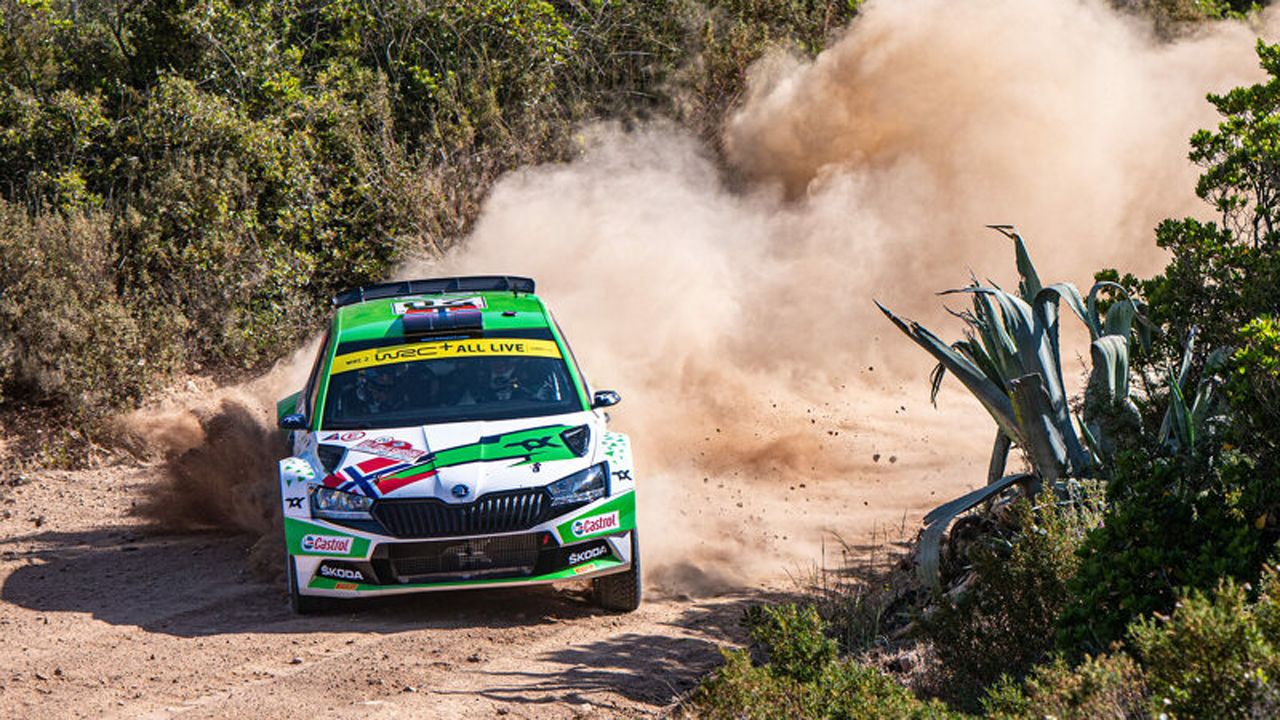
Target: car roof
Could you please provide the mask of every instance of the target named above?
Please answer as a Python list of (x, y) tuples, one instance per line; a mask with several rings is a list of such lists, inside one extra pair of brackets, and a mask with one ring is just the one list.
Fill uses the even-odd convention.
[(484, 330), (546, 329), (552, 324), (544, 302), (532, 293), (505, 291), (480, 291), (475, 292), (413, 294), (355, 302), (338, 308), (335, 314), (332, 329), (339, 342), (404, 337), (402, 315), (397, 309), (397, 305), (408, 301), (425, 300), (437, 303), (464, 302), (469, 299), (482, 298), (480, 309)]

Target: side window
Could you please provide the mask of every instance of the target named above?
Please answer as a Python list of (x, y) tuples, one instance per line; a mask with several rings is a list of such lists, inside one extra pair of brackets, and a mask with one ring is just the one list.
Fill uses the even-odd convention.
[(590, 405), (592, 394), (588, 382), (578, 362), (566, 335), (564, 334), (555, 317), (551, 315), (552, 323), (555, 325), (556, 331), (569, 353), (569, 360), (581, 381), (583, 386), (583, 390), (586, 395), (586, 401)]
[(308, 420), (312, 422), (313, 428), (315, 419), (313, 415), (320, 385), (320, 375), (328, 349), (331, 334), (327, 331), (325, 337), (321, 344), (306, 386), (304, 390), (305, 404), (304, 412)]

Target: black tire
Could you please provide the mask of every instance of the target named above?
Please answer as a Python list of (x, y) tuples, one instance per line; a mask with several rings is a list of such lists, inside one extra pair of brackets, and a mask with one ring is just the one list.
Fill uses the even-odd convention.
[(616, 612), (632, 612), (638, 608), (642, 600), (642, 583), (640, 553), (637, 530), (633, 530), (631, 540), (631, 553), (632, 561), (631, 568), (625, 572), (593, 579), (593, 597), (596, 605), (604, 609)]
[(326, 608), (325, 599), (302, 595), (299, 590), (295, 559), (292, 555), (287, 555), (287, 580), (289, 587), (291, 608), (295, 614), (302, 615), (312, 614), (320, 612)]

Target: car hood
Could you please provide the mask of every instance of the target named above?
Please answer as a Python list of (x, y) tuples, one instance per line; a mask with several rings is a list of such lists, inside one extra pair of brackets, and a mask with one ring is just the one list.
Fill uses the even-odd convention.
[(465, 422), (360, 431), (322, 431), (315, 434), (319, 444), (340, 446), (347, 450), (335, 471), (324, 476), (324, 485), (371, 497), (388, 499), (434, 497), (450, 503), (467, 503), (486, 493), (543, 486), (597, 463), (599, 441), (604, 428), (594, 412), (494, 421)]

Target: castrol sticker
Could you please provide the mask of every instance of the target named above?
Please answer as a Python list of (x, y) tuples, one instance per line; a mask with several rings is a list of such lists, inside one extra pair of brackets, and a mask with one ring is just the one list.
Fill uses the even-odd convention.
[(350, 551), (353, 538), (349, 537), (314, 535), (305, 535), (301, 541), (301, 548), (304, 552), (316, 554), (324, 554), (347, 555)]
[(572, 524), (572, 534), (576, 537), (583, 537), (620, 528), (619, 512), (615, 511), (610, 513), (578, 519)]

